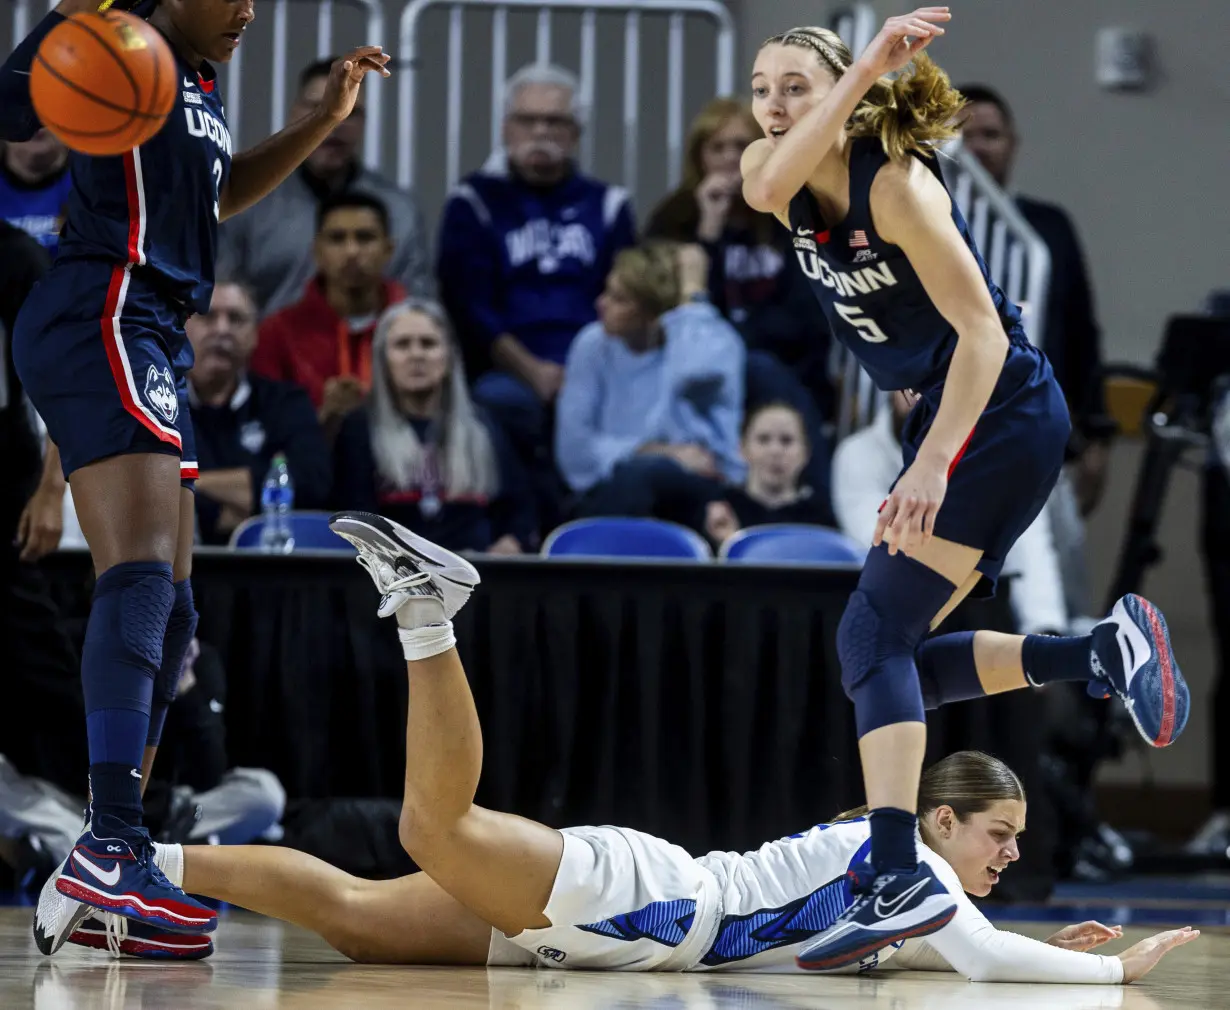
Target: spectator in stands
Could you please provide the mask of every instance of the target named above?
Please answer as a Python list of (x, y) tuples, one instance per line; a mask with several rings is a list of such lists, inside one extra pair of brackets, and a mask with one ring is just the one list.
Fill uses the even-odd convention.
[(225, 706), (227, 697), (227, 674), (219, 651), (207, 644), (194, 639), (186, 658), (174, 702), (169, 709), (158, 765), (145, 797), (145, 810), (162, 813), (162, 824), (165, 832), (168, 818), (180, 805), (177, 794), (186, 792), (192, 805), (199, 808), (199, 814), (183, 826), (190, 841), (208, 844), (243, 844), (271, 834), (280, 837), (277, 826), (285, 810), (286, 792), (276, 775), (269, 769), (233, 766), (226, 744)]
[[(226, 675), (217, 651), (193, 638), (174, 700), (169, 708), (159, 757), (143, 801), (145, 825), (158, 840), (210, 844), (243, 844), (277, 831), (286, 803), (286, 792), (274, 772), (261, 768), (232, 767), (226, 749), (225, 721)], [(66, 858), (80, 832), (85, 796), (85, 776), (81, 774), (76, 791), (66, 789), (31, 772), (23, 774), (0, 753), (0, 857), (17, 871), (18, 885), (35, 888)], [(76, 705), (82, 707), (78, 683)]]
[(412, 300), (389, 307), (380, 320), (373, 347), (371, 395), (366, 405), (346, 416), (335, 444), (335, 505), (340, 508), (377, 511), (451, 550), (511, 554), (538, 548), (538, 530), (533, 498), (524, 472), (499, 427), (489, 424), (471, 400), (460, 355), (443, 308), (434, 302)]
[(317, 273), (297, 303), (283, 309), (261, 323), (259, 341), (251, 362), (253, 370), (270, 378), (297, 383), (304, 388), (319, 411), (321, 423), (330, 429), (362, 401), (371, 379), (372, 338), (378, 318), (385, 308), (407, 297), (399, 282), (385, 278), (385, 271), (392, 249), (387, 211), (381, 200), (367, 194), (349, 191), (321, 202), (313, 252)]
[[(744, 148), (762, 134), (746, 103), (732, 98), (716, 98), (694, 119), (688, 139), (681, 185), (655, 208), (646, 227), (647, 236), (703, 245), (710, 258), (709, 291), (712, 302), (740, 331), (749, 349), (748, 386), (749, 406), (785, 399), (804, 412), (813, 441), (821, 436), (822, 418), (833, 414), (834, 393), (828, 378), (829, 329), (803, 274), (792, 266), (794, 255), (790, 233), (770, 215), (753, 211), (742, 198), (740, 161)], [(798, 400), (798, 384), (765, 359), (766, 352), (789, 367), (811, 394), (816, 406)], [(816, 474), (827, 485), (827, 472)], [(827, 452), (822, 462), (827, 470)]]
[(244, 285), (224, 278), (216, 284), (208, 313), (192, 316), (185, 327), (196, 357), (188, 378), (191, 415), (196, 438), (200, 476), (197, 482), (197, 514), (203, 543), (225, 543), (236, 526), (259, 509), (261, 487), (275, 453), (284, 453), (295, 488), (296, 509), (324, 508), (330, 489), (329, 454), (316, 414), (306, 393), (298, 386), (249, 373), (248, 363), (256, 342), (256, 312), (254, 298)]
[(803, 416), (789, 403), (770, 403), (749, 412), (744, 424), (741, 448), (747, 467), (747, 477), (743, 486), (726, 487), (721, 498), (708, 502), (704, 531), (717, 546), (744, 527), (776, 523), (799, 523), (832, 526), (836, 523), (830, 503), (800, 481), (811, 453)]
[(47, 129), (40, 129), (31, 140), (21, 143), (5, 142), (0, 147), (0, 218), (29, 234), (45, 247), (53, 258), (57, 250), (65, 203), (71, 184), (68, 162), (68, 150)]
[[(1073, 439), (1069, 450), (1074, 458), (1069, 468), (1082, 515), (1088, 515), (1096, 506), (1104, 489), (1109, 437), (1115, 429), (1105, 414), (1101, 370), (1100, 329), (1094, 315), (1093, 299), (1082, 248), (1069, 215), (1058, 206), (1015, 194), (1017, 207), (1049, 248), (1051, 263), (1043, 348), (1063, 389), (1073, 418)], [(1019, 141), (1014, 116), (1005, 99), (991, 88), (978, 84), (960, 88), (968, 101), (963, 128), (963, 142), (1001, 188), (1009, 189)]]
[[(48, 267), (47, 253), (32, 236), (0, 220), (0, 643), (3, 653), (0, 669), (5, 701), (0, 706), (0, 750), (23, 772), (54, 781), (61, 789), (82, 793), (88, 764), (84, 737), (85, 715), (81, 698), (79, 657), (64, 632), (58, 608), (36, 561), (59, 545), (65, 484), (57, 453), (49, 443), (44, 459), (43, 443), (12, 360), (9, 335), (23, 302)], [(30, 713), (56, 713), (56, 718), (30, 719)]]
[(584, 120), (574, 75), (550, 65), (531, 65), (520, 70), (507, 83), (502, 149), (481, 170), (467, 177), (448, 198), (440, 229), (439, 274), (442, 298), (455, 323), (467, 363), (480, 374), (474, 396), (509, 433), (520, 456), (537, 474), (548, 464), (550, 453), (550, 410), (563, 382), (563, 365), (575, 334), (595, 318), (594, 304), (618, 251), (634, 243), (634, 220), (626, 191), (580, 174), (573, 162)]
[[(245, 278), (252, 286), (261, 319), (298, 300), (318, 269), (312, 254), (314, 232), (321, 205), (345, 193), (362, 193), (376, 198), (385, 207), (392, 253), (383, 267), (388, 277), (397, 281), (408, 293), (428, 297), (433, 287), (420, 209), (412, 196), (359, 162), (358, 153), (365, 120), (364, 91), (360, 92), (352, 114), (275, 190), (251, 208), (223, 223), (219, 229), (218, 272)], [(312, 63), (301, 72), (298, 95), (290, 113), (291, 121), (309, 114), (322, 104), (332, 59)]]
[(598, 301), (599, 320), (580, 331), (569, 352), (560, 399), (555, 448), (560, 469), (577, 498), (578, 515), (658, 516), (702, 529), (706, 504), (720, 495), (720, 482), (742, 480), (745, 468), (737, 447), (743, 400), (744, 347), (738, 335), (707, 300), (707, 260), (701, 248), (657, 241), (620, 253)]
[[(833, 501), (839, 526), (851, 538), (870, 547), (881, 505), (903, 466), (902, 433), (913, 404), (909, 393), (893, 392), (890, 409), (881, 409), (872, 424), (838, 443), (833, 460)], [(1003, 568), (1003, 575), (1012, 579), (1010, 597), (1019, 634), (1067, 634), (1069, 624), (1056, 550), (1052, 540), (1048, 510), (1044, 510), (1010, 550)]]

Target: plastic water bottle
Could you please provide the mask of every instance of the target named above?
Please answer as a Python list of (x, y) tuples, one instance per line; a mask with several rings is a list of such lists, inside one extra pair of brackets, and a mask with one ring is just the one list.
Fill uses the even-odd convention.
[(294, 490), (285, 455), (280, 452), (273, 457), (262, 487), (261, 501), (263, 522), (260, 544), (262, 550), (269, 553), (289, 553), (293, 550), (294, 542), (288, 517), (293, 508)]

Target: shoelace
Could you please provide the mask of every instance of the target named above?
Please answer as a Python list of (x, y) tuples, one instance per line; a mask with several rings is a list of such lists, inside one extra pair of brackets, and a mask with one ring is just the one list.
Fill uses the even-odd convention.
[(170, 881), (156, 861), (156, 851), (151, 843), (146, 845), (138, 855), (138, 859), (144, 864), (157, 884), (165, 886), (183, 895), (183, 889)]
[(385, 569), (396, 575), (395, 571), (385, 562), (371, 558), (367, 554), (359, 553), (356, 557), (357, 563), (368, 571), (375, 581), (379, 591), (383, 594), (424, 584), (432, 579), (430, 573), (422, 572), (398, 578), (389, 579), (385, 573)]
[(128, 918), (112, 913), (102, 913), (105, 926), (107, 946), (108, 951), (116, 958), (120, 958), (122, 954), (122, 944), (128, 939)]

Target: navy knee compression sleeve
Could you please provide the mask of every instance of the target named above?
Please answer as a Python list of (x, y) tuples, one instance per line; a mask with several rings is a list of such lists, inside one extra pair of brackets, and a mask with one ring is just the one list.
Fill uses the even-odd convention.
[(155, 676), (161, 664), (163, 640), (174, 596), (170, 564), (158, 562), (127, 562), (110, 567), (97, 579), (82, 654), (82, 680), (89, 747), (92, 806), (95, 813), (109, 813), (131, 824), (141, 822), (140, 771), (147, 734)]
[(985, 693), (977, 672), (974, 651), (974, 632), (959, 632), (926, 639), (916, 648), (915, 657), (925, 708), (931, 710), (949, 703), (983, 697)]
[(155, 678), (146, 746), (155, 748), (159, 744), (168, 709), (175, 699), (186, 656), (198, 623), (190, 580), (186, 579), (174, 584), (174, 599), (164, 636), (161, 663)]
[(842, 682), (848, 696), (855, 703), (858, 737), (889, 724), (925, 721), (922, 695), (914, 660), (915, 647), (929, 629), (930, 623), (956, 590), (954, 585), (936, 572), (901, 553), (890, 556), (883, 546), (869, 552), (858, 586), (849, 601), (838, 630), (837, 646), (842, 668)]

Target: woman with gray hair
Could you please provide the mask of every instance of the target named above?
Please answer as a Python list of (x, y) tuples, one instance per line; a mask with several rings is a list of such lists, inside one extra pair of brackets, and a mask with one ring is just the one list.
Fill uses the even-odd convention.
[(445, 311), (436, 302), (413, 299), (388, 307), (378, 323), (373, 341), (371, 390), (367, 402), (344, 419), (334, 448), (334, 503), (339, 508), (376, 510), (452, 549), (512, 554), (537, 547), (538, 530), (532, 496), (524, 473), (501, 431), (489, 422), (469, 397), (463, 364)]

